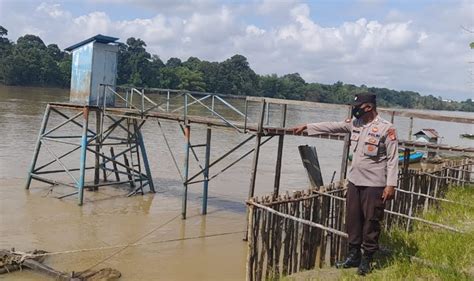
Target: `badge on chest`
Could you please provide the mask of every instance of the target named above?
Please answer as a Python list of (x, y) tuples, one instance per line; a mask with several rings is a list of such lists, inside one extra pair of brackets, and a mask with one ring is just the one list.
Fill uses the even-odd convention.
[(377, 127), (372, 127), (367, 134), (367, 135), (364, 140), (364, 155), (371, 157), (373, 157), (378, 156), (379, 150), (380, 138), (380, 134), (377, 132), (379, 131)]

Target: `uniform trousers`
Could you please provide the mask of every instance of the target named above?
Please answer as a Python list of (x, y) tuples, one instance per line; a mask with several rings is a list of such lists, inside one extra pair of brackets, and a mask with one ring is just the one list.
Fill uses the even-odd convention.
[(346, 206), (347, 210), (346, 215), (346, 226), (348, 234), (348, 242), (350, 247), (362, 247), (365, 253), (373, 253), (379, 249), (378, 241), (381, 230), (380, 222), (382, 221), (384, 213), (384, 203), (382, 197), (384, 187), (357, 186), (350, 182), (349, 182), (347, 191)]

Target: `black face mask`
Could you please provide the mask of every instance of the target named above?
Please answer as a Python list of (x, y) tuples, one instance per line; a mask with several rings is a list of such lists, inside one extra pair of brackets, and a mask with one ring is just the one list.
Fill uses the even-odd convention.
[(368, 112), (365, 112), (363, 108), (359, 107), (354, 107), (352, 110), (352, 114), (356, 119), (360, 119), (361, 117), (367, 113)]

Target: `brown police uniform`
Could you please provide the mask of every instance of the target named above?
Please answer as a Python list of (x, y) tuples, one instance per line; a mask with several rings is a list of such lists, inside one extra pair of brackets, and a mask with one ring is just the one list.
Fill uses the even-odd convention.
[(372, 253), (378, 249), (378, 238), (381, 230), (380, 223), (383, 217), (384, 205), (382, 196), (385, 186), (397, 186), (398, 170), (398, 144), (395, 127), (390, 123), (378, 116), (374, 120), (366, 124), (360, 119), (348, 120), (341, 122), (326, 122), (307, 124), (308, 135), (312, 135), (324, 133), (351, 133), (352, 164), (349, 170), (348, 181), (346, 223), (349, 244), (356, 248), (362, 246), (365, 252)]

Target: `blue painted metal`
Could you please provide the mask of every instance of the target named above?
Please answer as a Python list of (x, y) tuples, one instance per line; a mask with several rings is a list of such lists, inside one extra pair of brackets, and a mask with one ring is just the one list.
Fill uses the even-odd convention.
[(113, 107), (115, 103), (115, 94), (107, 90), (104, 85), (108, 85), (114, 89), (116, 82), (118, 45), (106, 44), (117, 40), (102, 40), (92, 37), (82, 42), (70, 47), (72, 51), (72, 64), (71, 81), (70, 102), (78, 104), (92, 106), (104, 106)]
[(151, 171), (149, 164), (149, 161), (147, 155), (146, 150), (143, 139), (143, 136), (140, 129), (135, 126), (136, 133), (137, 135), (138, 143), (142, 157), (143, 162), (147, 176), (148, 180), (148, 184), (151, 192), (155, 193), (156, 191), (155, 190), (153, 181)]
[(44, 133), (45, 133), (50, 114), (50, 105), (48, 104), (45, 111), (42, 122), (40, 131), (35, 148), (34, 153), (34, 154), (30, 168), (28, 174), (28, 176), (26, 184), (26, 189), (29, 189), (31, 182), (32, 178), (32, 174), (34, 171), (38, 157), (41, 146), (41, 140)]
[(85, 176), (86, 156), (88, 141), (87, 134), (89, 115), (89, 109), (88, 107), (84, 107), (83, 112), (84, 121), (83, 122), (83, 130), (81, 142), (80, 161), (80, 174), (78, 184), (77, 183), (78, 193), (79, 197), (78, 198), (79, 202), (78, 203), (81, 207), (83, 203)]
[[(416, 163), (421, 161), (424, 155), (424, 153), (420, 152), (411, 152), (409, 155), (409, 163)], [(404, 156), (403, 154), (399, 154), (399, 165), (403, 164), (404, 160)]]
[(186, 219), (187, 205), (188, 180), (189, 172), (189, 163), (190, 145), (191, 147), (190, 140), (190, 126), (187, 124), (184, 129), (185, 133), (185, 149), (184, 170), (184, 180), (183, 187), (182, 208), (182, 219)]
[(209, 126), (207, 129), (206, 142), (205, 161), (205, 165), (203, 174), (204, 178), (203, 189), (202, 214), (207, 214), (208, 191), (209, 177), (210, 152), (211, 148), (211, 136), (212, 130)]

